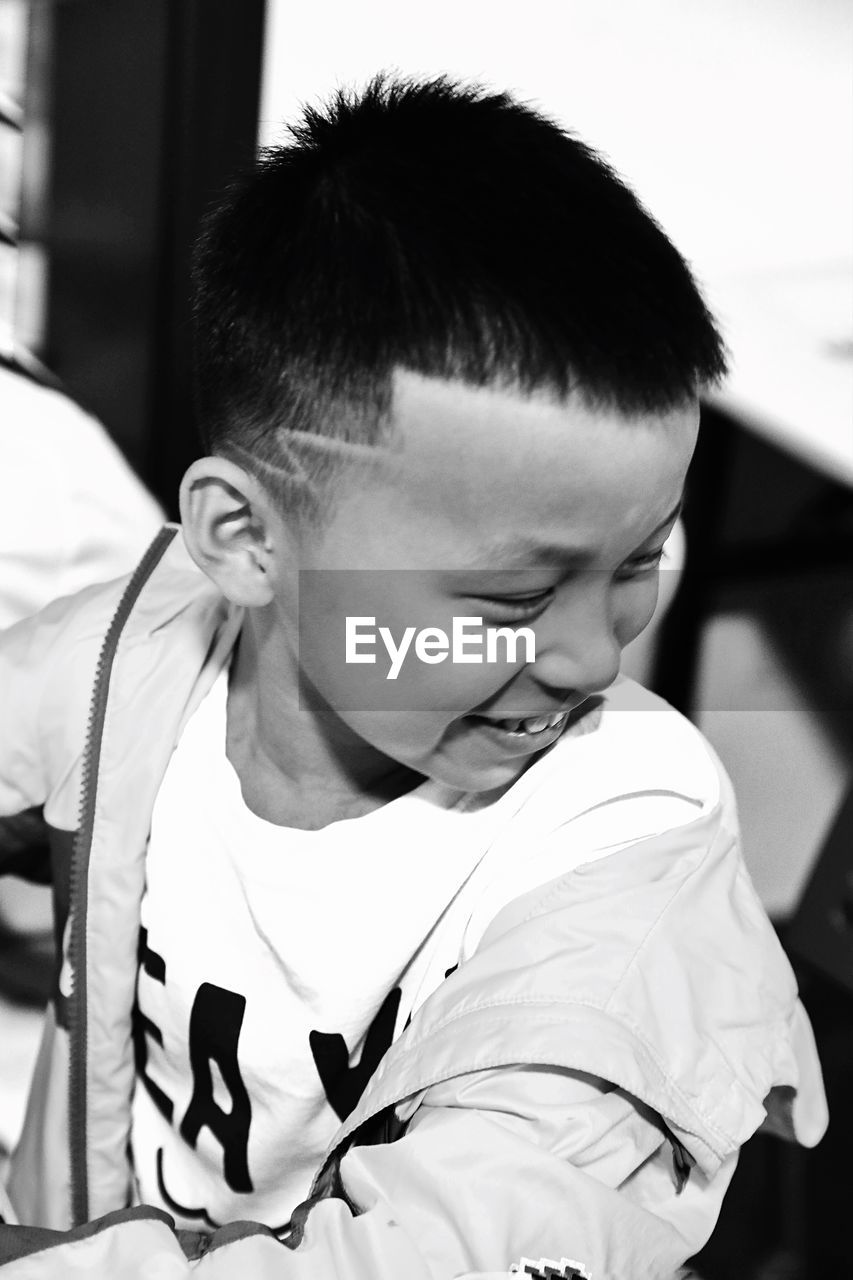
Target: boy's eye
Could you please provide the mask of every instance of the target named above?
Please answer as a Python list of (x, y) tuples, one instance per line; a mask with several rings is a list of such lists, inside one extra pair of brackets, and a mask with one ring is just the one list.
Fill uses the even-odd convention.
[(553, 598), (555, 593), (553, 587), (539, 592), (513, 596), (475, 595), (471, 597), (487, 606), (493, 616), (499, 616), (504, 620), (526, 619), (532, 617), (543, 609)]
[(664, 548), (662, 546), (654, 551), (630, 559), (623, 564), (616, 573), (617, 580), (629, 580), (658, 569), (662, 558)]

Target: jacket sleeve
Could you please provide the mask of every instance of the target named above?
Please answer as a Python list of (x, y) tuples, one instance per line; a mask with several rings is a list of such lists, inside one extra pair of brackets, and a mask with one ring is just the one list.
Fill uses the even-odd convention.
[[(391, 1144), (353, 1148), (340, 1163), (340, 1188), (354, 1218), (344, 1213), (341, 1199), (320, 1201), (308, 1214), (296, 1261), (305, 1266), (293, 1276), (327, 1275), (312, 1262), (335, 1250), (341, 1259), (367, 1243), (366, 1218), (385, 1225), (386, 1240), (398, 1233), (411, 1242), (412, 1256), (432, 1280), (451, 1276), (466, 1280), (523, 1269), (524, 1261), (574, 1266), (596, 1280), (661, 1280), (672, 1275), (704, 1243), (712, 1229), (737, 1160), (734, 1156), (709, 1180), (694, 1168), (687, 1178), (661, 1121), (635, 1100), (597, 1079), (572, 1072), (530, 1066), (477, 1072), (436, 1085), (426, 1093), (404, 1137)], [(378, 1235), (364, 1275), (389, 1276)]]
[[(340, 1164), (335, 1192), (303, 1207), (296, 1250), (283, 1247), (262, 1227), (234, 1224), (210, 1236), (183, 1237), (197, 1280), (237, 1274), (238, 1265), (259, 1280), (434, 1280), (495, 1280), (529, 1264), (554, 1265), (596, 1280), (669, 1280), (710, 1234), (735, 1165), (734, 1156), (710, 1179), (679, 1166), (678, 1148), (657, 1116), (620, 1090), (583, 1073), (532, 1067), (511, 1067), (460, 1076), (427, 1089), (404, 1136), (395, 1142), (351, 1149)], [(80, 1232), (52, 1236), (39, 1257), (20, 1258), (9, 1270), (11, 1280), (60, 1280), (72, 1259), (86, 1259), (87, 1273), (119, 1280), (142, 1280), (141, 1258), (183, 1257), (164, 1225), (166, 1216), (149, 1209), (150, 1219), (116, 1214)], [(14, 1227), (6, 1249), (14, 1256)]]
[(368, 1270), (374, 1256), (371, 1242), (376, 1231), (374, 1219), (359, 1219), (356, 1235), (363, 1247), (342, 1257), (334, 1247), (313, 1259), (317, 1269), (308, 1269), (266, 1228), (246, 1221), (228, 1225), (207, 1238), (202, 1252), (194, 1250), (195, 1240), (183, 1240), (173, 1231), (169, 1217), (158, 1209), (143, 1207), (117, 1212), (69, 1233), (0, 1225), (0, 1267), (4, 1280), (67, 1280), (68, 1276), (86, 1275), (98, 1280), (234, 1280), (234, 1276), (249, 1276), (254, 1280), (285, 1280), (310, 1275), (313, 1280), (400, 1280), (431, 1280), (400, 1231), (382, 1242), (382, 1261), (379, 1271)]
[[(236, 1223), (203, 1240), (203, 1253), (192, 1262), (193, 1280), (219, 1280), (242, 1271), (260, 1280), (406, 1280), (496, 1280), (532, 1265), (565, 1267), (565, 1277), (592, 1277), (596, 1280), (669, 1280), (710, 1231), (735, 1162), (719, 1172), (712, 1186), (682, 1181), (673, 1165), (671, 1148), (660, 1123), (629, 1098), (588, 1076), (528, 1068), (506, 1068), (460, 1078), (428, 1090), (405, 1136), (392, 1143), (351, 1149), (340, 1165), (340, 1195), (319, 1200), (308, 1209), (297, 1250), (286, 1249), (263, 1228)], [(145, 1209), (115, 1215), (67, 1236), (51, 1233), (35, 1251), (16, 1257), (14, 1234), (6, 1238), (8, 1280), (57, 1280), (74, 1266), (106, 1280), (142, 1280), (157, 1257), (175, 1280), (190, 1274), (190, 1266), (160, 1211)], [(22, 1233), (18, 1250), (34, 1246)]]

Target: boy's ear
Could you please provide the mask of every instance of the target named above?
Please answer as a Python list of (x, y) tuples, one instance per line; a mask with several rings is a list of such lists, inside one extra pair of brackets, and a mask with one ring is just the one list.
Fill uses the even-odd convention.
[(270, 508), (263, 491), (253, 476), (227, 459), (213, 456), (200, 459), (191, 464), (182, 481), (180, 492), (180, 509), (185, 541), (193, 560), (217, 585), (226, 597), (235, 604), (256, 607), (268, 604), (273, 598), (275, 549)]

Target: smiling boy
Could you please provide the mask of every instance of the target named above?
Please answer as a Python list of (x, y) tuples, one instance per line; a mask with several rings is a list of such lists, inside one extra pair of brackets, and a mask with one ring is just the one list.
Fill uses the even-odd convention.
[[(129, 583), (96, 589), (2, 638), (2, 678), (11, 732), (0, 759), (0, 827), (11, 869), (22, 869), (27, 834), (47, 824), (63, 932), (63, 963), (27, 1122), (10, 1179), (8, 1216), (70, 1236), (0, 1229), (6, 1257), (41, 1256), (44, 1276), (63, 1274), (63, 1251), (129, 1279), (161, 1256), (203, 1277), (225, 1264), (260, 1277), (578, 1275), (620, 1280), (671, 1275), (709, 1236), (742, 1144), (762, 1123), (812, 1144), (826, 1123), (819, 1067), (790, 969), (751, 888), (739, 854), (735, 810), (726, 776), (697, 731), (658, 699), (618, 676), (621, 650), (652, 618), (661, 550), (677, 516), (698, 425), (698, 393), (724, 371), (719, 339), (684, 262), (614, 174), (579, 143), (512, 99), (439, 82), (378, 82), (306, 118), (211, 215), (198, 252), (196, 295), (199, 407), (209, 449), (182, 481), (182, 531), (164, 530)], [(484, 663), (436, 652), (437, 637), (473, 617), (489, 628), (528, 628), (536, 642)], [(353, 619), (371, 619), (391, 636), (426, 635), (388, 681), (387, 665), (347, 660)], [(96, 666), (86, 745), (81, 732)]]
[[(235, 763), (249, 807), (272, 822), (315, 828), (371, 809), (370, 789), (403, 766), (412, 781), (428, 776), (460, 791), (487, 791), (514, 781), (529, 757), (559, 739), (569, 713), (615, 681), (622, 649), (649, 621), (656, 601), (658, 557), (676, 518), (698, 424), (697, 405), (631, 416), (586, 406), (578, 393), (559, 400), (547, 394), (474, 387), (400, 370), (393, 375), (393, 449), (378, 445), (369, 466), (359, 465), (357, 485), (342, 482), (332, 513), (320, 529), (297, 530), (246, 471), (223, 457), (203, 459), (192, 465), (183, 484), (184, 532), (194, 558), (233, 601), (265, 612), (248, 614), (230, 687), (229, 723)], [(363, 615), (388, 619), (392, 635), (431, 623), (450, 632), (453, 618), (478, 611), (493, 625), (528, 624), (536, 635), (535, 664), (407, 663), (391, 693), (384, 666), (348, 665), (340, 651), (347, 617)], [(533, 721), (559, 713), (563, 718), (548, 730), (506, 731), (506, 721)], [(266, 693), (281, 684), (282, 698), (272, 701)]]

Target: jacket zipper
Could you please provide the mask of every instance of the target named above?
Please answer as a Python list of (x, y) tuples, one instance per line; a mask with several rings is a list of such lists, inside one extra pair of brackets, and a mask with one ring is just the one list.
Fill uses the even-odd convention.
[(97, 663), (82, 763), (80, 819), (72, 850), (70, 870), (70, 929), (68, 952), (71, 975), (71, 988), (67, 1003), (69, 1034), (69, 1132), (72, 1222), (76, 1227), (89, 1221), (89, 1196), (87, 1150), (87, 1085), (88, 1019), (86, 978), (87, 950), (88, 867), (95, 820), (99, 764), (111, 672), (120, 636), (142, 589), (177, 533), (177, 529), (166, 527), (157, 534), (134, 571), (122, 595), (105, 635)]

